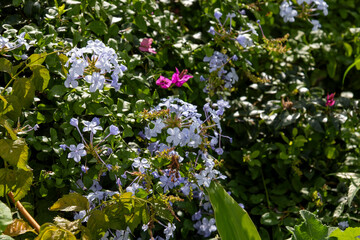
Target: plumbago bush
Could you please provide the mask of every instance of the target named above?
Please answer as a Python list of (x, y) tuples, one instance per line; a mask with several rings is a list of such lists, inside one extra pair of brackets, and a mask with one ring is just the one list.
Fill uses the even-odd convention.
[(358, 7), (354, 1), (241, 1), (139, 1), (111, 0), (61, 1), (5, 0), (0, 3), (0, 215), (0, 239), (272, 239), (354, 239), (360, 235), (357, 192), (360, 188), (359, 161), (359, 49)]

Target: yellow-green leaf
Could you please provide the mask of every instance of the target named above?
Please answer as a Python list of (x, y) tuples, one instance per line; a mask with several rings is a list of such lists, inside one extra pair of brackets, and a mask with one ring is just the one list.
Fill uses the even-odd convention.
[(95, 239), (99, 239), (104, 236), (105, 233), (109, 227), (110, 222), (108, 216), (103, 212), (99, 210), (93, 210), (88, 220), (87, 226), (90, 230), (92, 238)]
[(16, 140), (4, 139), (0, 139), (0, 157), (1, 157), (11, 165), (20, 169), (22, 169), (26, 171), (30, 171), (31, 170), (29, 166), (27, 165), (28, 157), (28, 147), (24, 139), (20, 138)]
[(9, 122), (8, 122), (6, 117), (0, 117), (0, 125), (4, 127), (8, 132), (10, 136), (13, 139), (11, 140), (16, 140), (17, 138), (17, 137), (14, 131), (13, 130), (13, 129)]
[(12, 223), (12, 216), (11, 211), (8, 206), (0, 201), (0, 235), (2, 231), (5, 230), (8, 225)]
[(71, 232), (61, 228), (49, 223), (45, 223), (45, 224), (41, 226), (40, 231), (38, 237), (35, 238), (35, 240), (64, 240), (62, 239), (71, 240), (76, 240), (76, 238)]
[(0, 71), (2, 72), (6, 72), (10, 74), (12, 73), (12, 65), (10, 61), (4, 58), (0, 58)]
[(211, 182), (210, 186), (207, 190), (210, 200), (214, 210), (216, 225), (217, 228), (222, 240), (261, 240), (260, 236), (254, 224), (249, 216), (245, 210), (241, 207), (236, 202), (224, 189), (221, 185), (215, 182)]
[(4, 197), (9, 191), (12, 191), (14, 195), (14, 198), (16, 201), (21, 199), (26, 196), (27, 193), (30, 189), (32, 183), (33, 177), (33, 173), (30, 171), (26, 171), (22, 169), (12, 170), (14, 169), (0, 169), (0, 197)]
[(32, 104), (35, 94), (35, 87), (31, 79), (27, 78), (18, 78), (14, 81), (12, 94), (18, 97), (20, 104), (21, 102), (22, 107), (26, 108), (30, 106)]
[(86, 197), (83, 196), (77, 193), (71, 193), (69, 194), (64, 196), (56, 201), (49, 209), (51, 211), (77, 211), (88, 210), (89, 208), (89, 202)]
[(47, 54), (45, 53), (41, 53), (43, 54), (33, 54), (28, 58), (29, 64), (28, 62), (28, 66), (40, 65), (45, 61)]
[(45, 67), (41, 65), (37, 65), (30, 68), (33, 72), (33, 76), (32, 74), (31, 79), (34, 85), (36, 90), (41, 91), (45, 90), (47, 87), (50, 79), (50, 75), (49, 70)]

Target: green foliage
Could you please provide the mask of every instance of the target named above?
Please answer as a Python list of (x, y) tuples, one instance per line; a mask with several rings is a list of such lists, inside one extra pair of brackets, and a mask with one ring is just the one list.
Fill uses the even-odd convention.
[(11, 211), (4, 203), (0, 202), (0, 234), (5, 230), (7, 226), (13, 222)]
[(77, 211), (88, 210), (89, 208), (89, 203), (87, 199), (83, 196), (77, 193), (71, 193), (67, 195), (65, 195), (54, 203), (49, 209), (51, 211)]
[(217, 228), (222, 239), (226, 240), (235, 239), (261, 239), (254, 225), (246, 211), (241, 208), (229, 194), (225, 191), (221, 185), (215, 182), (212, 182), (207, 190), (209, 195), (210, 200), (214, 210)]

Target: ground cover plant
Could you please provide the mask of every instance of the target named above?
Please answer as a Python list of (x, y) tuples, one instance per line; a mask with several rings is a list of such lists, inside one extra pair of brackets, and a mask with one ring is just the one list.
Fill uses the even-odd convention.
[(359, 91), (360, 47), (359, 8), (355, 1), (318, 0), (250, 1), (219, 1), (185, 0), (173, 1), (81, 0), (3, 0), (0, 4), (0, 239), (264, 239), (354, 239), (360, 235), (357, 192), (360, 188), (359, 157)]

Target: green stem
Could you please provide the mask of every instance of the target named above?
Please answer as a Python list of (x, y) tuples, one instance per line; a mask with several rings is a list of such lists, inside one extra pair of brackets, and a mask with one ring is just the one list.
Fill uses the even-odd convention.
[(271, 203), (270, 202), (268, 193), (265, 181), (264, 176), (262, 169), (263, 168), (260, 168), (262, 179), (265, 191), (267, 202), (269, 210), (270, 208)]

